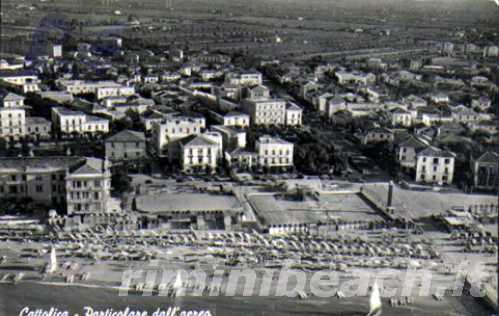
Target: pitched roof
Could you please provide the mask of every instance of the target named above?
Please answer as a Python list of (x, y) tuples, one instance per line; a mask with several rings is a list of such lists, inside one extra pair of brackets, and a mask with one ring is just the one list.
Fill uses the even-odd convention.
[(226, 112), (225, 117), (231, 117), (244, 116), (248, 116), (247, 114), (240, 112), (235, 111), (231, 111), (227, 113)]
[(183, 146), (217, 146), (217, 143), (201, 135), (191, 135), (191, 136), (184, 138), (181, 142)]
[(418, 153), (418, 156), (437, 157), (444, 157), (451, 158), (456, 157), (454, 156), (456, 155), (451, 152), (444, 150), (438, 148), (433, 146), (430, 146)]
[(22, 96), (11, 92), (6, 92), (4, 93), (0, 93), (0, 99), (1, 97), (4, 101), (15, 100), (23, 100), (26, 98)]
[(78, 164), (83, 161), (82, 157), (66, 156), (52, 156), (48, 157), (45, 156), (41, 157), (0, 157), (0, 169), (23, 169), (27, 170), (32, 169), (43, 169), (45, 170), (50, 168), (65, 169), (73, 166)]
[(140, 142), (145, 141), (145, 137), (144, 133), (130, 130), (124, 130), (120, 132), (119, 132), (112, 136), (106, 139), (106, 142)]
[(400, 144), (401, 147), (406, 147), (423, 148), (429, 145), (422, 140), (412, 135), (410, 137), (401, 143)]
[(481, 155), (477, 160), (479, 162), (495, 163), (499, 163), (499, 154), (497, 153), (488, 151)]
[(300, 111), (302, 111), (302, 108), (295, 104), (296, 103), (289, 102), (287, 108), (287, 110)]
[(84, 164), (77, 167), (71, 172), (71, 176), (76, 175), (95, 174), (99, 174), (102, 173), (103, 160), (95, 158), (86, 158)]

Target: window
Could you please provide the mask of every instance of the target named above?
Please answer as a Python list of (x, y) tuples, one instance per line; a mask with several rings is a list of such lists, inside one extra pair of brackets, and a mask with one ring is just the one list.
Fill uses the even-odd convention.
[(43, 186), (41, 185), (36, 185), (36, 192), (38, 193), (42, 193), (43, 191)]
[(16, 175), (12, 175), (11, 177), (11, 181), (16, 181), (17, 180), (17, 176)]
[(39, 182), (43, 180), (42, 176), (41, 175), (37, 175), (35, 178), (35, 180)]
[(56, 174), (52, 174), (51, 179), (53, 180), (51, 181), (56, 181), (57, 179), (57, 175)]
[(445, 159), (445, 164), (450, 164), (450, 159), (448, 158)]
[(98, 192), (94, 192), (94, 200), (99, 200), (99, 193)]
[(439, 159), (437, 158), (433, 158), (433, 164), (438, 164), (439, 163)]

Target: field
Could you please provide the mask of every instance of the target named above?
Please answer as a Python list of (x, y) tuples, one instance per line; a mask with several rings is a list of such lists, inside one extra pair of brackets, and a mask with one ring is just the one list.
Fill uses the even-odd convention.
[[(456, 30), (463, 29), (468, 25), (475, 25), (486, 31), (496, 29), (499, 22), (492, 1), (483, 1), (470, 5), (471, 1), (464, 0), (418, 1), (403, 1), (387, 0), (383, 1), (361, 0), (352, 1), (340, 0), (288, 1), (284, 0), (256, 1), (192, 0), (182, 1), (170, 0), (126, 1), (96, 0), (83, 2), (74, 0), (48, 1), (26, 1), (20, 4), (16, 1), (2, 1), (3, 17), (1, 35), (5, 39), (0, 51), (7, 53), (21, 53), (27, 49), (18, 47), (22, 41), (33, 42), (33, 33), (50, 32), (49, 39), (61, 38), (61, 28), (57, 31), (48, 27), (41, 27), (49, 20), (64, 20), (71, 25), (71, 33), (82, 38), (110, 33), (123, 36), (126, 44), (136, 42), (145, 46), (167, 46), (173, 44), (195, 50), (204, 49), (231, 52), (240, 51), (264, 57), (294, 57), (306, 54), (328, 53), (337, 51), (392, 47), (398, 49), (409, 49), (418, 47), (417, 40), (456, 40)], [(140, 20), (140, 26), (129, 27), (126, 22)], [(465, 36), (474, 36), (472, 31)]]

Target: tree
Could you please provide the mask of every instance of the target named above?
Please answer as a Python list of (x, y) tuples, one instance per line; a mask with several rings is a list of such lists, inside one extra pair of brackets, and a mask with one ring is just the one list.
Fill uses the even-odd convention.
[(115, 192), (119, 194), (123, 194), (124, 193), (129, 192), (132, 190), (131, 183), (131, 179), (126, 172), (127, 168), (119, 168), (113, 172), (111, 179), (111, 185)]

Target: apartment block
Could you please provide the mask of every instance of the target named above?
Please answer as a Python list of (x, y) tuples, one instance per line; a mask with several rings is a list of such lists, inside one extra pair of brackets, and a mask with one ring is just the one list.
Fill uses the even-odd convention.
[(431, 146), (418, 153), (417, 155), (416, 176), (415, 181), (418, 182), (436, 184), (440, 185), (447, 184), (452, 184), (454, 172), (455, 155), (454, 153)]
[(294, 144), (281, 139), (281, 138), (269, 136), (262, 136), (256, 141), (255, 148), (256, 152), (258, 156), (258, 164), (262, 167), (288, 167), (293, 166), (293, 158)]
[(109, 120), (100, 117), (89, 115), (79, 111), (75, 111), (60, 107), (56, 107), (52, 109), (52, 120), (55, 130), (63, 134), (83, 134), (87, 133), (91, 134), (102, 133), (109, 133)]

